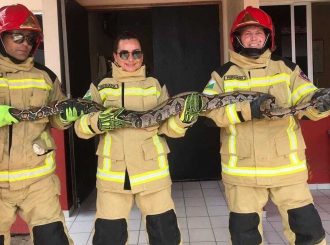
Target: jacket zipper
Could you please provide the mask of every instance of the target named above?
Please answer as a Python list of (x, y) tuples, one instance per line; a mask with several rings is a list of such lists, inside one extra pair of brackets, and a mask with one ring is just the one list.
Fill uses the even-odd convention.
[[(254, 124), (254, 120), (251, 120), (252, 126), (252, 134), (253, 140), (252, 145), (253, 143), (253, 150), (254, 148), (255, 149), (255, 138)], [(255, 150), (254, 150), (253, 154), (254, 156), (255, 161), (256, 163), (257, 157), (255, 151)], [(248, 73), (250, 81), (251, 81), (252, 77), (251, 79), (251, 73), (249, 70)], [(250, 91), (252, 91), (251, 87), (250, 86)], [(258, 180), (258, 177), (255, 178)]]
[[(131, 188), (129, 176), (128, 171), (126, 166), (125, 173), (124, 188), (124, 190), (131, 190)], [(121, 92), (121, 102), (123, 108), (125, 105), (124, 95), (125, 85), (126, 84), (122, 83)]]
[[(13, 125), (9, 125), (9, 140), (8, 138), (9, 145), (8, 154), (10, 158), (11, 153), (12, 139), (13, 129)], [(11, 105), (11, 97), (9, 92), (9, 105)]]
[(122, 107), (124, 107), (124, 94), (125, 86), (123, 82), (122, 84), (121, 91), (122, 89), (121, 94), (121, 99)]
[(13, 126), (11, 125), (9, 125), (9, 152), (8, 153), (10, 157), (12, 142), (12, 136)]

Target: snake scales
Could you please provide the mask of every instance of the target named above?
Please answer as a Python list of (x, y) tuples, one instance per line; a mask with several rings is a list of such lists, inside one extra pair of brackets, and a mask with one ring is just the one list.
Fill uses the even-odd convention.
[[(120, 114), (119, 118), (127, 122), (127, 127), (144, 128), (156, 125), (160, 122), (168, 118), (173, 115), (179, 114), (183, 110), (185, 98), (192, 93), (197, 93), (195, 92), (188, 92), (179, 94), (173, 97), (151, 110), (145, 111), (135, 111), (125, 110)], [(10, 109), (10, 113), (20, 121), (31, 121), (62, 113), (68, 105), (73, 105), (77, 106), (86, 114), (106, 109), (103, 106), (92, 101), (81, 99), (67, 99), (69, 100), (60, 101), (38, 108), (27, 109), (21, 110), (13, 108)], [(207, 111), (226, 106), (227, 105), (245, 101), (252, 101), (266, 95), (268, 95), (260, 92), (236, 91), (214, 95), (210, 95), (200, 94), (203, 103), (203, 107), (202, 111)], [(279, 108), (275, 105), (275, 97), (271, 97), (266, 100), (261, 109), (264, 118), (271, 119), (278, 119), (297, 114), (310, 108), (315, 107), (317, 99), (311, 101), (307, 103), (286, 108)]]

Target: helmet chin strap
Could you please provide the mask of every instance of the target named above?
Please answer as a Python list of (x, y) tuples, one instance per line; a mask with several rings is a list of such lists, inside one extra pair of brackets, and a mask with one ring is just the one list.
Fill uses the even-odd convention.
[(238, 53), (239, 53), (245, 56), (253, 58), (259, 58), (268, 48), (268, 46), (266, 44), (270, 35), (271, 34), (267, 34), (262, 48), (248, 48), (244, 47), (244, 46), (241, 41), (238, 37), (239, 36), (235, 36), (240, 46)]

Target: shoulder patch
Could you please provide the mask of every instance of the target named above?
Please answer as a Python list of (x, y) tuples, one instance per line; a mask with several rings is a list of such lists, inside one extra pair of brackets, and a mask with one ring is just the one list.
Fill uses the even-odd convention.
[(34, 62), (34, 67), (40, 70), (42, 70), (46, 72), (49, 76), (52, 81), (52, 82), (56, 82), (55, 81), (57, 77), (55, 73), (47, 67), (37, 62)]
[(98, 90), (101, 90), (107, 88), (118, 89), (119, 87), (119, 85), (117, 84), (100, 84), (102, 85), (98, 85)]
[(212, 79), (210, 80), (209, 81), (204, 89), (213, 89), (215, 85), (216, 81)]
[(226, 80), (247, 80), (247, 77), (243, 75), (225, 75), (223, 79)]
[(235, 65), (235, 64), (231, 62), (228, 62), (226, 63), (220, 67), (215, 70), (220, 76), (221, 77), (223, 77), (225, 73), (229, 70), (231, 66)]
[(307, 76), (303, 71), (300, 71), (299, 77), (308, 82), (311, 82)]
[(271, 60), (276, 61), (280, 61), (284, 62), (286, 66), (290, 68), (292, 71), (296, 68), (297, 64), (296, 64), (291, 61), (287, 59), (272, 53), (271, 56)]

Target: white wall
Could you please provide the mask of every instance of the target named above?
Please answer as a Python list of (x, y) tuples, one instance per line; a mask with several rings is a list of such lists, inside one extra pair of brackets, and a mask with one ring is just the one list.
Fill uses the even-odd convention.
[(48, 67), (60, 78), (61, 71), (60, 68), (60, 63), (59, 40), (58, 24), (57, 7), (57, 1), (55, 0), (1, 0), (0, 7), (19, 3), (24, 5), (28, 8), (33, 12), (42, 14), (43, 22), (44, 47), (45, 53), (45, 63), (47, 67)]
[(42, 0), (1, 0), (0, 6), (2, 7), (3, 6), (15, 4), (19, 3), (24, 5), (32, 11), (35, 12), (41, 12), (42, 10)]

